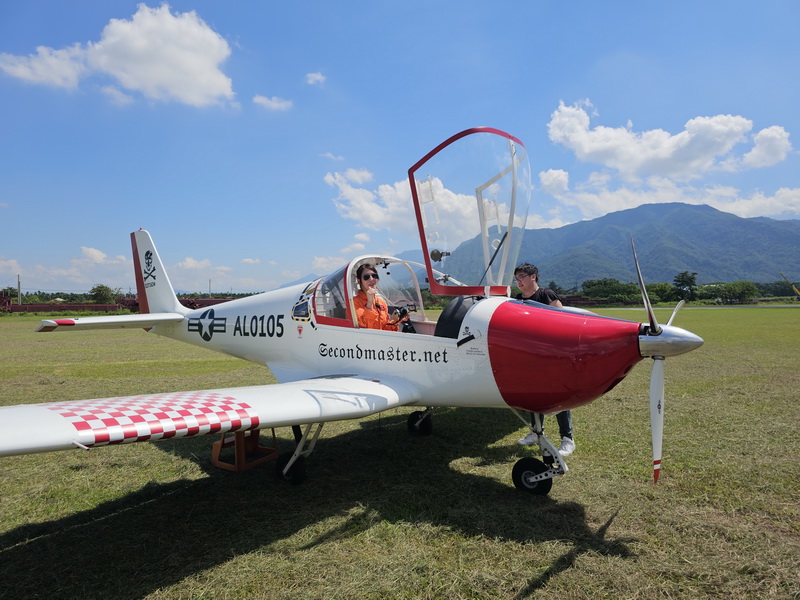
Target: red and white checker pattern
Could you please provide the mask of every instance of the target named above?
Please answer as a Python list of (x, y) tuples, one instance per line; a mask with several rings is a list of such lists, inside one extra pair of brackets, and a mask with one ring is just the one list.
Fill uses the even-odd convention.
[(240, 430), (257, 429), (260, 419), (250, 406), (222, 394), (206, 392), (182, 392), (130, 397), (53, 403), (40, 405), (58, 413), (72, 423), (78, 434), (77, 441), (86, 446), (95, 446), (162, 439), (212, 433), (221, 433)]

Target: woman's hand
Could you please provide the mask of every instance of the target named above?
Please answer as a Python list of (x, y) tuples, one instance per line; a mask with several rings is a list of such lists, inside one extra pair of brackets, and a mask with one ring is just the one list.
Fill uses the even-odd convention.
[(377, 288), (371, 287), (365, 291), (367, 298), (367, 302), (366, 307), (371, 310), (374, 308), (374, 304), (375, 298), (377, 294)]

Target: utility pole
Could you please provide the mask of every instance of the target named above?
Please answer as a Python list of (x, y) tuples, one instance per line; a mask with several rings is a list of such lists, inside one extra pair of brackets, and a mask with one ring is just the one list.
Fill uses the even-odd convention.
[(18, 291), (18, 304), (21, 304), (21, 287), (20, 276), (18, 273), (18, 287), (17, 285)]

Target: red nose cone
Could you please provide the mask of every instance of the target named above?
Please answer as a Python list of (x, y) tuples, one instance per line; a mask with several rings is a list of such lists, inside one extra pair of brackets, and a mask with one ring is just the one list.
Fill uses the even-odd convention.
[(496, 382), (503, 398), (509, 405), (527, 410), (548, 413), (569, 409), (588, 403), (613, 388), (641, 358), (638, 348), (639, 324), (631, 322), (585, 314), (572, 313), (510, 301), (500, 305), (494, 313), (489, 326), (488, 340), (490, 360)]

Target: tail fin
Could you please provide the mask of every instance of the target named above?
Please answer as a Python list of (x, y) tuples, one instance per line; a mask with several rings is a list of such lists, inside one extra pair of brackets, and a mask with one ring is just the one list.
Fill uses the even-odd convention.
[(174, 313), (185, 314), (190, 311), (178, 302), (176, 295), (150, 235), (147, 231), (141, 229), (131, 234), (131, 239), (140, 313)]

